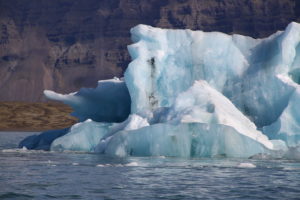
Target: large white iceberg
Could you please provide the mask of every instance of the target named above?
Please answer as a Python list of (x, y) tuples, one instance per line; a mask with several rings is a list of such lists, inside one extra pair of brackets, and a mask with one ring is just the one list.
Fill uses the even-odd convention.
[(72, 106), (82, 122), (73, 126), (66, 135), (58, 138), (51, 145), (51, 150), (64, 150), (89, 151), (121, 156), (133, 155), (138, 156), (151, 156), (212, 157), (217, 156), (240, 157), (247, 157), (259, 154), (276, 152), (299, 146), (300, 140), (300, 109), (298, 105), (300, 98), (300, 24), (292, 23), (284, 31), (276, 33), (267, 38), (257, 39), (239, 35), (228, 35), (217, 32), (206, 33), (201, 31), (162, 29), (144, 25), (139, 25), (131, 29), (132, 41), (135, 43), (127, 47), (133, 60), (126, 69), (124, 80), (112, 80), (100, 81), (96, 89), (84, 89), (77, 93), (66, 95), (61, 95), (47, 90), (45, 94), (52, 99), (59, 100)]

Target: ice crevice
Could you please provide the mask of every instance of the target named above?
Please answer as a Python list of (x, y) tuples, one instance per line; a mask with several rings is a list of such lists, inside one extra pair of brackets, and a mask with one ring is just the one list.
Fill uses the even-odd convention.
[(256, 155), (288, 152), (290, 148), (297, 149), (300, 144), (300, 46), (300, 24), (291, 22), (284, 31), (279, 31), (266, 38), (258, 39), (236, 34), (232, 35), (216, 32), (162, 29), (144, 25), (138, 25), (130, 30), (133, 43), (127, 47), (132, 60), (124, 74), (124, 78), (99, 81), (97, 88), (91, 89), (84, 88), (78, 92), (65, 95), (58, 94), (51, 91), (44, 91), (48, 98), (61, 101), (73, 107), (75, 116), (79, 118), (80, 122), (69, 129), (67, 134), (61, 135), (51, 143), (51, 150), (60, 151), (69, 150), (95, 152), (116, 156), (169, 156), (192, 157), (252, 157)]

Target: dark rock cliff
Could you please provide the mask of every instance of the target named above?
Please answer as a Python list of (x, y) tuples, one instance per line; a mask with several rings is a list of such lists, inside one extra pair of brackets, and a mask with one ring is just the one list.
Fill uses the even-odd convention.
[(96, 85), (97, 80), (111, 78), (115, 76), (121, 76), (130, 61), (126, 46), (131, 43), (129, 29), (139, 23), (166, 28), (187, 28), (195, 30), (214, 31), (220, 31), (228, 33), (238, 33), (255, 37), (264, 37), (278, 30), (282, 30), (290, 21), (300, 21), (300, 1), (296, 0), (50, 0), (0, 0), (0, 101), (39, 101), (44, 100), (42, 91), (47, 88), (60, 92), (72, 92), (81, 87), (92, 87)]

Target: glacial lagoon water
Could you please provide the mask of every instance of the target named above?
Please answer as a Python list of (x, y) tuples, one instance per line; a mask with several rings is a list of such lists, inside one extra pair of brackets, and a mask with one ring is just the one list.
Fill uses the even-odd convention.
[(64, 153), (16, 149), (18, 142), (33, 133), (15, 132), (0, 132), (0, 199), (122, 199), (300, 199), (300, 161), (295, 160), (249, 159), (230, 159), (226, 158), (210, 159), (188, 159), (165, 157), (139, 157), (113, 158), (97, 154), (69, 152)]

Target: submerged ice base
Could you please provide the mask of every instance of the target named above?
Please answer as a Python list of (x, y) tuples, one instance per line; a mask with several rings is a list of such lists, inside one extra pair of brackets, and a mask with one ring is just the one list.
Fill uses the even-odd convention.
[(62, 95), (49, 91), (45, 92), (46, 96), (52, 99), (63, 101), (73, 107), (81, 122), (73, 126), (66, 135), (58, 138), (51, 144), (51, 150), (63, 151), (67, 150), (96, 152), (119, 156), (170, 156), (193, 157), (216, 157), (220, 156), (235, 157), (248, 157), (273, 152), (277, 153), (293, 148), (297, 149), (300, 142), (300, 110), (298, 105), (300, 101), (300, 24), (292, 23), (284, 31), (276, 33), (267, 38), (257, 39), (239, 35), (228, 35), (216, 32), (207, 33), (200, 31), (162, 29), (144, 25), (139, 25), (131, 29), (133, 44), (128, 47), (132, 60), (125, 73), (124, 80), (116, 79), (101, 81), (96, 89), (83, 89), (76, 93), (66, 95)]

